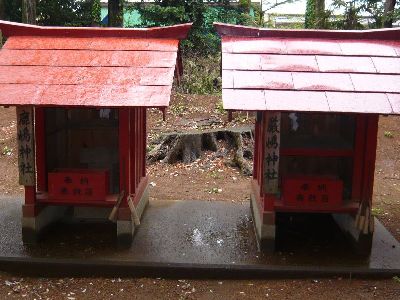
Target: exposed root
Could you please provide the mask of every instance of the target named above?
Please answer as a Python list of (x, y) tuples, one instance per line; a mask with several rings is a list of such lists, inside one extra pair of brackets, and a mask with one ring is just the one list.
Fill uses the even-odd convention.
[[(218, 141), (224, 140), (228, 146), (234, 153), (232, 160), (228, 162), (231, 165), (239, 168), (243, 174), (250, 176), (252, 173), (252, 161), (254, 144), (252, 137), (252, 129), (249, 127), (243, 128), (219, 129), (203, 131), (193, 131), (185, 133), (177, 133), (165, 134), (152, 143), (154, 147), (148, 154), (148, 163), (153, 163), (157, 161), (161, 161), (165, 163), (172, 164), (181, 161), (186, 164), (190, 163), (201, 157), (203, 151), (207, 151), (218, 152)], [(244, 138), (248, 142), (244, 144)]]

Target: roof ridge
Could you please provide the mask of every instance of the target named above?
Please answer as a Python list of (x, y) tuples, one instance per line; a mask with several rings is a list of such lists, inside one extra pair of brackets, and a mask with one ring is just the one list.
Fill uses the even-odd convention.
[(359, 39), (390, 40), (400, 40), (400, 28), (387, 28), (381, 29), (359, 30), (334, 30), (312, 29), (284, 29), (262, 28), (252, 27), (214, 22), (214, 26), (220, 36), (230, 36), (255, 37), (261, 37), (292, 38), (299, 38), (322, 39)]
[(140, 28), (127, 28), (105, 27), (62, 27), (42, 26), (18, 23), (0, 20), (0, 30), (4, 36), (8, 37), (13, 36), (46, 36), (71, 37), (110, 37), (133, 38), (160, 38), (177, 39), (181, 40), (186, 38), (193, 23), (188, 23), (162, 27)]

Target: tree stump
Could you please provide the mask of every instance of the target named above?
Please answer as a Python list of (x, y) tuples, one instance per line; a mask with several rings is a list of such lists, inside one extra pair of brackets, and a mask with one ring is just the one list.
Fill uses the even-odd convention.
[[(242, 127), (244, 128), (217, 129), (202, 131), (193, 131), (181, 133), (171, 133), (163, 135), (153, 142), (154, 148), (147, 154), (147, 160), (149, 164), (159, 161), (165, 163), (172, 164), (180, 161), (186, 164), (191, 163), (200, 158), (204, 151), (218, 152), (218, 140), (224, 140), (229, 147), (234, 152), (233, 159), (227, 164), (237, 167), (246, 175), (252, 175), (252, 162), (254, 147), (252, 127)], [(250, 142), (245, 146), (243, 140), (244, 138)]]

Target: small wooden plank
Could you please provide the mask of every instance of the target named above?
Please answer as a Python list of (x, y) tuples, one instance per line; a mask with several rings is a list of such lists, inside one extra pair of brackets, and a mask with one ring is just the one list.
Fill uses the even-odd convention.
[(17, 106), (29, 104), (39, 106), (76, 106), (99, 107), (119, 107), (132, 106), (155, 107), (163, 107), (169, 105), (171, 90), (171, 86), (134, 86), (92, 85), (85, 86), (77, 85), (45, 85), (23, 84), (0, 84), (0, 105), (15, 105)]
[(264, 176), (264, 192), (270, 194), (274, 194), (278, 193), (279, 175), (279, 168), (280, 146), (280, 136), (281, 112), (268, 112), (267, 115), (265, 135), (264, 171), (263, 178)]
[(386, 94), (391, 105), (392, 109), (395, 114), (400, 114), (400, 94)]
[(18, 158), (19, 182), (20, 185), (29, 186), (35, 186), (35, 147), (34, 128), (33, 107), (29, 106), (22, 106), (16, 108), (17, 118), (17, 136)]
[(326, 97), (325, 92), (303, 91), (276, 91), (270, 90), (265, 92), (266, 109), (276, 111), (306, 111), (329, 112), (330, 110)]
[(371, 57), (372, 60), (378, 73), (379, 73), (400, 74), (400, 57), (393, 58), (391, 57)]
[(266, 110), (264, 90), (251, 90), (227, 89), (223, 89), (222, 94), (224, 105), (224, 109), (230, 109), (234, 110), (238, 109), (255, 110)]
[(377, 74), (336, 73), (293, 72), (257, 71), (227, 70), (223, 70), (223, 75), (225, 79), (222, 88), (247, 89), (285, 90), (325, 91), (328, 92), (342, 91), (368, 93), (372, 92), (384, 94), (385, 93), (400, 93), (400, 76), (395, 75)]
[(147, 51), (102, 51), (80, 50), (17, 50), (3, 49), (0, 53), (0, 65), (7, 66), (58, 66), (62, 67), (66, 66), (89, 67), (103, 67), (112, 66), (116, 67), (120, 66), (127, 67), (146, 67), (175, 68), (177, 53), (173, 52)]
[(125, 85), (129, 86), (140, 85), (172, 85), (174, 74), (174, 68), (145, 68), (123, 67), (61, 67), (39, 66), (0, 66), (0, 84), (12, 84), (67, 85)]
[(266, 53), (285, 54), (287, 53), (284, 39), (259, 39), (243, 37), (222, 37), (222, 52), (233, 53)]
[(327, 72), (350, 73), (378, 73), (370, 57), (360, 57), (338, 56), (325, 56), (317, 55), (316, 58), (320, 72)]
[[(230, 81), (225, 81), (224, 88), (247, 89), (294, 89), (291, 72), (279, 72), (257, 71), (238, 71), (224, 70), (222, 75)], [(229, 87), (229, 83), (234, 84)], [(228, 79), (232, 78), (232, 80)]]
[(354, 55), (358, 56), (362, 55), (367, 56), (389, 56), (395, 57), (397, 56), (396, 49), (395, 45), (378, 40), (356, 40), (344, 41), (344, 40), (339, 42), (340, 47), (343, 55)]
[(400, 76), (396, 75), (371, 74), (370, 74), (350, 74), (352, 82), (356, 91), (369, 92), (394, 93), (400, 93)]
[(298, 90), (319, 91), (355, 91), (349, 74), (331, 73), (303, 73), (293, 72), (292, 75), (293, 77), (294, 89)]
[(176, 52), (178, 49), (178, 40), (168, 39), (159, 39), (119, 38), (115, 37), (103, 38), (99, 37), (95, 38), (74, 38), (58, 37), (54, 36), (50, 37), (30, 36), (13, 36), (8, 39), (5, 49), (44, 50), (93, 50), (97, 51), (104, 50), (108, 50), (112, 51), (119, 50), (130, 51), (134, 50), (139, 51), (165, 51)]
[(286, 44), (287, 53), (290, 54), (304, 55), (305, 54), (313, 54), (334, 55), (342, 55), (342, 51), (340, 46), (338, 42), (334, 40), (322, 39), (287, 39), (285, 44)]
[(330, 111), (335, 112), (345, 112), (362, 113), (385, 114), (389, 114), (393, 113), (392, 108), (386, 94), (372, 93), (350, 93), (330, 92), (326, 92), (326, 96), (328, 100)]

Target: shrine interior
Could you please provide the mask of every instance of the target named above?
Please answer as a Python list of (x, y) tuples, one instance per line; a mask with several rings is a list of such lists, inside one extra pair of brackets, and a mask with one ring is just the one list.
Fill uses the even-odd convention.
[(337, 179), (343, 182), (343, 194), (341, 198), (345, 201), (351, 199), (352, 191), (353, 163), (356, 120), (356, 115), (348, 114), (323, 114), (287, 112), (282, 114), (281, 118), (280, 139), (281, 145), (280, 166), (279, 170), (281, 178), (301, 176), (310, 176)]
[(109, 180), (109, 190), (111, 194), (115, 194), (119, 192), (119, 168), (118, 135), (118, 118), (119, 114), (117, 109), (86, 109), (45, 108), (46, 146), (46, 160), (47, 172), (59, 171), (64, 169), (105, 170), (108, 172)]

